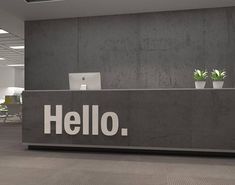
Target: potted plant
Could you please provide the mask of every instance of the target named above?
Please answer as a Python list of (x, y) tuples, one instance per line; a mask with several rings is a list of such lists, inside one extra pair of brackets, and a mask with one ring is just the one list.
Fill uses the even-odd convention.
[(204, 88), (206, 83), (206, 79), (208, 76), (208, 72), (205, 70), (203, 70), (195, 69), (194, 73), (195, 85), (196, 89), (202, 89)]
[(224, 79), (226, 78), (226, 72), (225, 70), (221, 70), (213, 69), (213, 71), (211, 73), (211, 78), (213, 81), (213, 88), (218, 89), (222, 88), (224, 83)]

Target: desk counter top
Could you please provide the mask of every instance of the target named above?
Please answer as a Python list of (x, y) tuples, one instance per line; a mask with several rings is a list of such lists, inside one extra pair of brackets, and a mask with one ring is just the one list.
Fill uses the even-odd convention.
[(109, 89), (93, 90), (67, 90), (69, 89), (61, 90), (26, 90), (26, 92), (42, 92), (59, 91), (80, 91), (84, 92), (89, 91), (213, 91), (211, 90), (219, 91), (224, 90), (228, 91), (235, 90), (235, 88), (224, 88), (220, 89), (208, 88), (201, 89), (189, 88), (159, 88), (157, 89)]

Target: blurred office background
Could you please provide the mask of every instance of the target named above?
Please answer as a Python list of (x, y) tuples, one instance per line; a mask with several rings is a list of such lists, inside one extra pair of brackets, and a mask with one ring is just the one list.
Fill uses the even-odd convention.
[(24, 22), (15, 17), (3, 11), (0, 11), (0, 124), (5, 123), (21, 123), (22, 96), (22, 92), (24, 89), (24, 28)]

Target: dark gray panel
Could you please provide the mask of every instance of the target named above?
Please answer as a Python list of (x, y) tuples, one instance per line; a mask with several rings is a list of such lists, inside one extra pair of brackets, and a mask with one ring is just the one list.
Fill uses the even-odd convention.
[(132, 146), (164, 147), (181, 148), (191, 148), (191, 127), (192, 119), (191, 121), (192, 109), (192, 96), (190, 91), (182, 91), (184, 90), (176, 91), (153, 91), (149, 91), (132, 91), (129, 96), (130, 102), (130, 106), (129, 113), (129, 119), (132, 126), (129, 129), (132, 134), (130, 138), (131, 139), (130, 144)]
[(38, 21), (26, 22), (25, 27), (25, 43), (26, 47), (25, 56), (26, 56), (25, 63), (25, 85), (26, 89), (65, 89), (69, 88), (68, 75), (69, 72), (75, 72), (77, 69), (77, 28), (77, 19), (64, 19), (62, 20)]
[[(192, 71), (196, 68), (206, 68), (210, 71), (214, 68), (225, 68), (228, 72), (228, 77), (225, 81), (225, 87), (234, 87), (235, 83), (235, 68), (234, 64), (235, 56), (235, 8), (222, 8), (198, 10), (165, 12), (152, 13), (129, 15), (95, 17), (42, 21), (38, 21), (26, 22), (26, 89), (68, 89), (68, 72), (93, 72), (100, 71), (102, 75), (102, 85), (104, 89), (149, 88), (190, 87), (194, 87), (194, 82), (192, 76)], [(212, 87), (212, 82), (208, 79), (207, 87)]]
[(205, 68), (203, 37), (203, 18), (201, 14), (205, 11), (196, 10), (198, 11), (165, 12), (161, 13), (145, 14), (140, 17), (141, 27), (140, 25), (141, 59), (141, 77), (143, 88), (147, 88), (151, 87), (156, 88), (163, 87), (161, 88), (172, 87), (194, 87), (194, 84), (192, 76), (192, 71), (196, 68)]
[[(43, 133), (44, 131), (42, 125), (42, 124), (44, 117), (44, 107), (41, 105), (48, 105), (46, 104), (52, 105), (52, 113), (54, 116), (55, 112), (55, 105), (63, 105), (64, 111), (65, 112), (71, 111), (72, 109), (72, 92), (64, 92), (60, 91), (55, 97), (55, 92), (40, 93), (42, 92), (34, 92), (32, 97), (32, 95), (25, 93), (24, 94), (23, 116), (24, 124), (23, 123), (22, 137), (23, 141), (27, 139), (27, 138), (31, 138), (31, 142), (36, 142), (40, 139), (43, 143), (49, 142), (53, 142), (53, 136), (55, 137), (54, 131), (53, 133), (52, 131), (52, 136), (44, 135), (46, 137), (40, 137), (40, 134), (36, 134), (38, 133)], [(51, 130), (55, 131), (55, 127), (53, 125)], [(57, 142), (60, 142), (60, 138), (58, 138)]]
[[(228, 73), (229, 77), (225, 81), (224, 87), (235, 87), (235, 68), (234, 64), (235, 54), (234, 50), (235, 46), (235, 8), (227, 8), (225, 9), (216, 9), (209, 12), (203, 12), (204, 22), (204, 34), (203, 38), (205, 43), (204, 44), (204, 49), (205, 65), (209, 71), (216, 68), (226, 69)], [(212, 83), (210, 83), (210, 87), (212, 87)]]
[(109, 88), (130, 88), (141, 87), (141, 84), (138, 78), (140, 71), (140, 60), (139, 35), (139, 31), (138, 17), (140, 16), (134, 15), (129, 15), (125, 16), (109, 16), (103, 17), (81, 18), (79, 20), (79, 72), (94, 71), (100, 71), (102, 75), (102, 87), (106, 89)]
[[(54, 91), (48, 92), (44, 91), (34, 92), (24, 92), (23, 98), (24, 102), (23, 107), (23, 142), (32, 144), (67, 145), (81, 145), (121, 147), (138, 147), (143, 148), (147, 147), (154, 148), (164, 148), (168, 149), (173, 148), (199, 150), (197, 149), (210, 150), (235, 150), (235, 137), (234, 133), (235, 127), (234, 123), (235, 117), (234, 111), (235, 109), (235, 93), (233, 89), (227, 89), (223, 90), (148, 90), (92, 91)], [(74, 136), (70, 136), (64, 132), (62, 135), (44, 135), (43, 132), (43, 105), (50, 105), (54, 106), (60, 104), (64, 106), (63, 112), (63, 116), (69, 111), (78, 111), (82, 118), (82, 105), (99, 105), (99, 119), (103, 113), (111, 111), (118, 114), (120, 126), (118, 134), (114, 136), (110, 137), (103, 135), (99, 127), (99, 136), (85, 136), (80, 133)], [(128, 128), (128, 136), (121, 136), (120, 131), (121, 128)], [(90, 128), (91, 126), (91, 114), (90, 116)]]
[[(193, 124), (192, 131), (192, 146), (196, 148), (202, 148), (209, 147), (213, 149), (221, 148), (224, 149), (229, 149), (227, 148), (234, 149), (235, 147), (235, 135), (234, 137), (235, 126), (234, 122), (235, 118), (235, 91), (219, 90), (215, 90), (213, 91), (199, 91), (193, 93), (193, 103), (192, 126)], [(210, 144), (213, 143), (213, 145)]]

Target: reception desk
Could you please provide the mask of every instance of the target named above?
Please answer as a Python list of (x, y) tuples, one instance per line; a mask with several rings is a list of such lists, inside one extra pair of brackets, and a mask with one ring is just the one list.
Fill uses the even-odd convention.
[(23, 143), (29, 146), (52, 146), (73, 147), (137, 149), (157, 150), (198, 151), (235, 152), (235, 89), (205, 89), (201, 90), (191, 89), (160, 89), (138, 90), (112, 90), (90, 91), (71, 91), (67, 90), (49, 91), (25, 91), (23, 94), (23, 130), (22, 135), (23, 139)]

